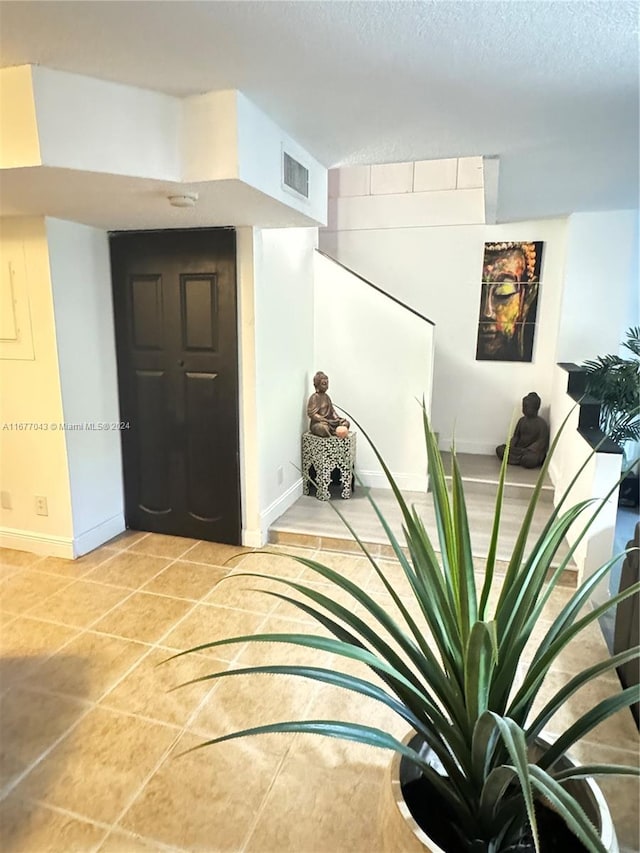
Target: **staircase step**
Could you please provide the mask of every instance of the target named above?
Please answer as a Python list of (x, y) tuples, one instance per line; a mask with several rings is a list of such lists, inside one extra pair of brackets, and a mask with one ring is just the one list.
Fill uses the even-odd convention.
[[(320, 548), (325, 551), (332, 551), (349, 554), (362, 555), (360, 547), (354, 539), (343, 536), (325, 534), (316, 537), (280, 527), (276, 524), (269, 530), (269, 543), (290, 547), (303, 548), (309, 548), (311, 553), (316, 549)], [(369, 536), (362, 540), (371, 556), (376, 559), (391, 559), (395, 557), (392, 547), (386, 542), (376, 541)], [(558, 583), (564, 587), (576, 589), (578, 580), (578, 571), (572, 560), (569, 565), (564, 569)], [(495, 574), (497, 579), (504, 576), (505, 564), (504, 558), (497, 565)], [(486, 555), (473, 553), (477, 560), (477, 570), (481, 571)], [(553, 562), (548, 578), (552, 575), (560, 560)]]
[[(351, 524), (374, 557), (392, 557), (393, 553), (385, 533), (367, 500), (364, 490), (358, 487), (351, 499), (322, 502), (308, 496), (301, 497), (270, 527), (270, 541), (279, 544), (345, 552), (359, 552), (359, 546), (334, 510), (339, 510)], [(470, 492), (467, 496), (472, 548), (478, 569), (482, 571), (488, 550), (493, 521), (493, 503), (483, 495)], [(497, 557), (503, 564), (509, 560), (523, 519), (527, 511), (528, 501), (521, 496), (505, 500)], [(433, 495), (422, 492), (406, 492), (404, 496), (409, 505), (414, 505), (423, 519), (434, 546), (438, 548), (437, 531), (433, 507)], [(402, 517), (392, 491), (373, 489), (371, 494), (398, 539), (402, 541)], [(531, 545), (542, 530), (549, 515), (549, 504), (540, 503), (534, 516), (530, 540)], [(576, 586), (576, 565), (571, 562), (564, 574), (563, 583)], [(568, 547), (564, 542), (559, 549), (556, 566), (566, 557)]]
[[(495, 455), (457, 453), (456, 456), (466, 494), (477, 494), (495, 497), (498, 485), (501, 462)], [(518, 466), (507, 466), (504, 493), (505, 498), (510, 499), (529, 501), (534, 491), (539, 475), (539, 469), (524, 469)], [(553, 503), (554, 487), (547, 473), (544, 480), (539, 497), (539, 502), (548, 504)], [(451, 452), (442, 452), (446, 481), (451, 484)]]

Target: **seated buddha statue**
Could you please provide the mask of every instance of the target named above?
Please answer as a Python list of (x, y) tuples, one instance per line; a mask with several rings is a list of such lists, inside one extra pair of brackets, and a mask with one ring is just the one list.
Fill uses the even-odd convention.
[[(524, 397), (522, 401), (523, 417), (518, 421), (510, 444), (509, 453), (507, 461), (509, 465), (519, 465), (523, 467), (533, 469), (543, 465), (549, 446), (549, 428), (547, 422), (538, 415), (541, 403), (541, 399), (534, 391)], [(499, 459), (503, 459), (506, 448), (506, 443), (496, 447), (496, 453)]]
[(324, 437), (335, 436), (343, 437), (347, 435), (350, 424), (348, 420), (339, 417), (334, 408), (331, 399), (327, 393), (329, 382), (327, 375), (323, 371), (318, 371), (313, 378), (315, 393), (310, 396), (307, 407), (307, 414), (310, 420), (309, 431), (316, 436)]

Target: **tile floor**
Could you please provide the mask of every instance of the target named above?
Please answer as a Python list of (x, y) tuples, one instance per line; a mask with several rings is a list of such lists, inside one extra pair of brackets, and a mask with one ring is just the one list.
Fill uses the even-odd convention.
[[(192, 645), (245, 632), (308, 630), (307, 618), (289, 605), (252, 589), (277, 587), (277, 583), (232, 577), (240, 571), (258, 571), (318, 583), (317, 576), (285, 555), (296, 549), (272, 545), (269, 554), (250, 555), (247, 549), (130, 532), (75, 562), (1, 549), (0, 638), (1, 759), (0, 844), (3, 853), (185, 851), (224, 853), (383, 853), (375, 811), (390, 755), (382, 751), (307, 735), (274, 735), (231, 742), (181, 755), (184, 751), (210, 737), (248, 725), (296, 717), (373, 720), (400, 735), (405, 726), (368, 700), (298, 679), (267, 676), (201, 682), (170, 693), (171, 687), (197, 676), (259, 661), (333, 663), (333, 657), (288, 646), (229, 645), (162, 663), (169, 655)], [(574, 753), (583, 760), (635, 762), (639, 736), (626, 710), (600, 726)], [(637, 784), (624, 779), (605, 784), (623, 848), (638, 850)], [(585, 663), (608, 653), (596, 627), (576, 647), (565, 651), (545, 689), (553, 690)], [(356, 555), (304, 550), (354, 579), (387, 603), (367, 562)], [(617, 691), (617, 681), (609, 675), (589, 689), (600, 697)], [(549, 605), (549, 619), (570, 593), (558, 589)], [(391, 579), (402, 589), (397, 566), (386, 561)], [(579, 693), (567, 713), (580, 714), (583, 698)]]

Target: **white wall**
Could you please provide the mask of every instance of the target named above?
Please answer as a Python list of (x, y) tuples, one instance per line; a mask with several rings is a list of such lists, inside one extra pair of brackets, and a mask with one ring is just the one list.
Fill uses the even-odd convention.
[(9, 168), (39, 165), (41, 163), (37, 124), (32, 82), (32, 69), (30, 65), (0, 69), (0, 168)]
[[(165, 194), (208, 190), (198, 185), (219, 181), (239, 181), (285, 206), (278, 223), (287, 224), (286, 207), (305, 215), (310, 224), (327, 222), (327, 170), (238, 90), (216, 91), (184, 98), (39, 66), (25, 66), (1, 70), (0, 167), (37, 166), (154, 180), (164, 183), (146, 187), (147, 194)], [(309, 169), (309, 195), (307, 199), (283, 186), (283, 150)], [(236, 211), (236, 222), (241, 224), (248, 219)]]
[[(119, 423), (117, 372), (108, 237), (106, 233), (86, 226), (54, 219), (46, 219), (46, 226), (51, 274), (64, 419), (67, 424), (114, 425)], [(86, 553), (124, 530), (122, 481), (121, 432), (116, 429), (86, 429), (65, 431), (72, 504), (74, 544), (75, 555)]]
[[(259, 190), (306, 215), (311, 219), (323, 224), (327, 222), (327, 170), (241, 93), (237, 91), (237, 154), (240, 179)], [(309, 197), (305, 200), (282, 185), (282, 153), (283, 149), (309, 170)]]
[(179, 181), (181, 174), (180, 147), (181, 113), (182, 108), (180, 99), (160, 93), (42, 67), (34, 66), (32, 70), (34, 95), (43, 165)]
[[(344, 408), (358, 421), (377, 446), (400, 487), (409, 490), (425, 490), (427, 486), (427, 465), (421, 407), (419, 403), (424, 396), (428, 412), (431, 406), (434, 327), (380, 293), (339, 265), (316, 253), (314, 297), (315, 337), (314, 360), (316, 368), (328, 374), (330, 381), (329, 394), (335, 406)], [(369, 444), (360, 432), (357, 441), (356, 471), (365, 485), (388, 488), (389, 484)], [(352, 430), (359, 432), (358, 427), (352, 424)]]
[(307, 427), (305, 411), (313, 373), (313, 259), (318, 231), (314, 228), (256, 230), (254, 250), (256, 417), (258, 451), (260, 531), (264, 543), (269, 525), (290, 506), (301, 493), (300, 456), (301, 434)]
[(470, 157), (441, 160), (396, 163), (335, 169), (329, 172), (328, 228), (332, 231), (340, 231), (386, 228), (421, 227), (482, 223), (486, 220), (482, 157)]
[[(435, 360), (432, 411), (434, 429), (440, 433), (441, 448), (449, 449), (454, 434), (459, 452), (492, 453), (496, 445), (504, 441), (515, 408), (519, 409), (521, 398), (530, 391), (536, 391), (543, 400), (542, 415), (547, 412), (550, 401), (563, 282), (566, 225), (563, 219), (490, 226), (486, 225), (450, 226), (445, 218), (440, 227), (365, 228), (345, 231), (320, 230), (320, 248), (380, 287), (396, 296), (435, 322)], [(504, 240), (544, 241), (536, 336), (532, 364), (475, 361), (484, 242)], [(383, 386), (381, 396), (389, 391)]]
[[(0, 541), (3, 546), (66, 557), (73, 557), (73, 526), (65, 434), (57, 428), (64, 420), (54, 320), (54, 313), (45, 223), (41, 217), (0, 220), (0, 263), (4, 272), (12, 265), (17, 284), (12, 296), (22, 302), (20, 316), (26, 328), (19, 328), (19, 334), (30, 336), (32, 346), (26, 351), (19, 346), (19, 341), (4, 346), (0, 360), (0, 383), (2, 390), (0, 401), (0, 488), (9, 494), (12, 509), (0, 509)], [(35, 496), (47, 497), (48, 516), (36, 515)], [(10, 425), (27, 424), (21, 430)], [(34, 429), (28, 425), (42, 425), (43, 429)], [(3, 277), (3, 288), (8, 285)]]
[(628, 327), (640, 323), (638, 312), (638, 212), (629, 210), (592, 213), (574, 213), (568, 219), (564, 293), (558, 343), (558, 361), (579, 363), (587, 359), (608, 353), (616, 353)]
[(225, 90), (186, 97), (182, 103), (183, 112), (181, 134), (182, 160), (182, 178), (186, 181), (205, 181), (237, 178), (239, 173), (238, 152), (238, 135), (237, 94), (235, 90)]

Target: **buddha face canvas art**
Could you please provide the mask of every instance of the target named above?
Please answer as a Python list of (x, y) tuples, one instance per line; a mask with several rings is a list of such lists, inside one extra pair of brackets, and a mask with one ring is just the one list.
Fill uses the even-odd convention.
[(532, 358), (543, 242), (502, 242), (498, 243), (485, 243), (476, 360), (487, 360), (531, 362)]

